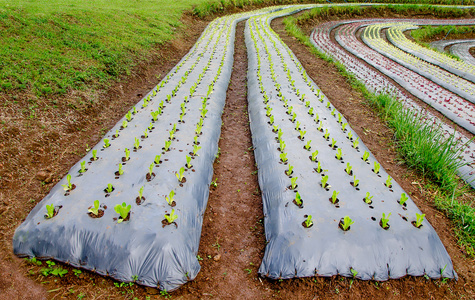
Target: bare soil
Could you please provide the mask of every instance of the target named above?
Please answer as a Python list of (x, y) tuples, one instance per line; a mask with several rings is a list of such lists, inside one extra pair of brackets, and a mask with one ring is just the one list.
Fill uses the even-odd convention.
[(236, 35), (234, 68), (224, 109), (222, 133), (219, 145), (221, 153), (214, 166), (214, 176), (217, 180), (217, 187), (211, 187), (208, 207), (205, 214), (199, 252), (202, 270), (195, 279), (171, 294), (136, 285), (128, 286), (87, 271), (75, 276), (71, 267), (62, 265), (69, 272), (64, 278), (40, 275), (41, 268), (13, 256), (11, 241), (15, 229), (31, 210), (84, 154), (88, 145), (93, 145), (149, 90), (175, 65), (194, 43), (207, 23), (187, 16), (188, 30), (179, 33), (176, 40), (159, 49), (160, 56), (155, 61), (141, 65), (131, 77), (124, 78), (108, 91), (98, 97), (97, 101), (79, 108), (69, 107), (64, 99), (34, 99), (40, 108), (31, 109), (31, 95), (0, 95), (4, 108), (0, 112), (1, 120), (7, 121), (0, 126), (0, 299), (77, 299), (81, 294), (87, 299), (139, 299), (168, 297), (182, 299), (293, 299), (342, 298), (346, 299), (377, 298), (433, 298), (468, 299), (475, 298), (475, 264), (458, 245), (450, 221), (432, 206), (433, 196), (425, 188), (424, 179), (406, 168), (396, 153), (391, 131), (380, 120), (359, 93), (355, 92), (333, 66), (313, 56), (308, 49), (286, 34), (280, 20), (273, 21), (274, 28), (294, 52), (312, 78), (342, 114), (389, 173), (412, 197), (434, 227), (452, 258), (460, 280), (447, 282), (410, 277), (382, 282), (353, 280), (336, 276), (331, 278), (312, 278), (276, 281), (258, 277), (257, 270), (262, 259), (265, 246), (262, 205), (258, 186), (247, 113), (246, 86), (247, 59), (243, 36), (243, 23), (239, 24)]

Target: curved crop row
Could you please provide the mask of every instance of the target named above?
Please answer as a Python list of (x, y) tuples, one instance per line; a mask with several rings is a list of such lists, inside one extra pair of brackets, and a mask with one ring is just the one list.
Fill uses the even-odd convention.
[(309, 276), (331, 276), (336, 274), (363, 279), (385, 280), (389, 278), (398, 278), (408, 274), (418, 276), (425, 274), (433, 278), (456, 277), (450, 258), (435, 232), (412, 201), (397, 183), (386, 173), (345, 120), (307, 75), (305, 71), (293, 54), (269, 26), (271, 19), (293, 11), (289, 10), (249, 19), (245, 32), (249, 61), (248, 84), (249, 113), (264, 207), (267, 246), (259, 273), (275, 279)]

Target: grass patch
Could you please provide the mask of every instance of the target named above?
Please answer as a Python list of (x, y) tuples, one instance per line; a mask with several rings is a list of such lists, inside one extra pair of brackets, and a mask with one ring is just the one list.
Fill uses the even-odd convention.
[[(438, 209), (442, 211), (453, 221), (459, 241), (465, 248), (470, 255), (475, 254), (475, 209), (471, 206), (475, 194), (456, 174), (456, 170), (462, 165), (457, 159), (461, 151), (461, 144), (453, 138), (445, 139), (441, 132), (432, 128), (430, 124), (423, 122), (419, 116), (404, 108), (401, 103), (391, 96), (386, 94), (373, 94), (352, 74), (348, 72), (344, 66), (326, 54), (319, 51), (311, 44), (310, 39), (300, 28), (297, 24), (300, 19), (310, 20), (306, 12), (298, 18), (288, 17), (283, 20), (287, 32), (309, 48), (312, 53), (337, 67), (341, 75), (345, 77), (354, 89), (361, 92), (370, 105), (378, 112), (380, 116), (393, 130), (398, 153), (402, 156), (406, 164), (410, 168), (418, 171), (425, 179), (429, 179), (432, 183), (429, 188), (430, 193), (435, 195), (434, 203)], [(315, 10), (311, 10), (312, 15), (316, 14)]]

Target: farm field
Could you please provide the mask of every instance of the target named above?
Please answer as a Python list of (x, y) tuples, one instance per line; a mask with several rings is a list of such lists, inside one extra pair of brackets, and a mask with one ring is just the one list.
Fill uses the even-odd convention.
[[(308, 40), (306, 47), (290, 34), (289, 19), (284, 22), (282, 16), (311, 8), (303, 5), (286, 8), (271, 7), (230, 15), (238, 9), (230, 9), (220, 18), (184, 15), (173, 39), (159, 47), (160, 57), (130, 65), (130, 74), (95, 87), (97, 100), (82, 107), (60, 102), (71, 94), (38, 94), (25, 97), (20, 90), (4, 91), (1, 135), (2, 225), (0, 266), (9, 276), (0, 279), (1, 299), (105, 298), (142, 299), (167, 298), (194, 299), (348, 297), (430, 297), (461, 299), (474, 297), (472, 220), (474, 191), (453, 176), (454, 172), (470, 182), (473, 165), (471, 88), (470, 75), (459, 81), (448, 75), (437, 77), (449, 90), (424, 82), (419, 87), (431, 87), (429, 101), (424, 90), (408, 93), (403, 82), (366, 59), (356, 68), (364, 43), (382, 54), (380, 60), (389, 59), (379, 47), (388, 44), (401, 27), (390, 27), (398, 19), (404, 19), (403, 30), (417, 25), (458, 23), (473, 24), (470, 13), (435, 12), (437, 22), (422, 19), (411, 24), (411, 9), (373, 8), (327, 10), (324, 14), (300, 12), (297, 21)], [(447, 159), (456, 163), (449, 169), (414, 163), (403, 150), (390, 118), (365, 99), (390, 90), (403, 105), (396, 107), (414, 116), (405, 122), (424, 121), (439, 145), (464, 145), (460, 152)], [(159, 246), (146, 246), (146, 256), (134, 250), (125, 252), (106, 267), (107, 251), (84, 252), (73, 239), (71, 245), (56, 243), (49, 233), (71, 226), (71, 235), (91, 219), (98, 224), (86, 230), (101, 236), (99, 244), (88, 246), (105, 249), (125, 240), (127, 249), (140, 249), (142, 235), (161, 230), (156, 243), (173, 254), (168, 259)], [(446, 62), (445, 72), (470, 72), (471, 68), (440, 53), (432, 57)], [(21, 260), (13, 254), (12, 241), (18, 256), (54, 257), (65, 264)], [(340, 61), (337, 66), (316, 55), (313, 46)], [(145, 270), (154, 256), (154, 262), (169, 273)], [(431, 76), (417, 73), (411, 81), (422, 82)], [(32, 99), (43, 101), (44, 109), (32, 108)], [(94, 219), (93, 206), (102, 209), (103, 216)], [(191, 252), (182, 254), (180, 235)], [(439, 74), (432, 65), (415, 68)], [(393, 64), (399, 75), (409, 71)], [(449, 103), (437, 108), (438, 97)], [(399, 37), (398, 42), (413, 45), (410, 40)], [(457, 202), (447, 205), (448, 193)], [(284, 251), (287, 241), (297, 246)], [(365, 83), (366, 90), (355, 82), (355, 78)], [(134, 235), (131, 245), (123, 236)], [(396, 52), (405, 47), (393, 42)], [(93, 204), (99, 194), (105, 200)], [(347, 246), (355, 250), (348, 258)], [(342, 73), (342, 64), (352, 75)], [(55, 204), (50, 212), (44, 204)], [(55, 248), (66, 256), (57, 257)], [(394, 246), (407, 250), (393, 252)], [(67, 202), (76, 197), (73, 207)]]

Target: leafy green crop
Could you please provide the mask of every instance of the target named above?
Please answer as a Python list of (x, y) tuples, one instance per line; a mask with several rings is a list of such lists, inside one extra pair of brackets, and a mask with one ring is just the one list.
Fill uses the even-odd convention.
[(360, 180), (358, 179), (356, 179), (356, 175), (354, 175), (354, 179), (353, 184), (355, 188), (358, 187), (359, 183)]
[(65, 191), (68, 191), (72, 189), (71, 176), (69, 173), (66, 178), (67, 180), (67, 184), (65, 184), (61, 185)]
[(388, 222), (389, 222), (389, 218), (391, 215), (391, 213), (389, 213), (386, 217), (385, 213), (382, 213), (381, 224), (381, 225), (383, 229), (387, 229), (389, 227)]
[(85, 173), (86, 171), (86, 166), (85, 168), (86, 164), (86, 161), (84, 161), (80, 162), (81, 169), (80, 167), (79, 173)]
[(169, 224), (173, 223), (178, 217), (179, 216), (175, 215), (175, 211), (173, 208), (171, 212), (169, 215), (165, 214), (164, 216), (166, 220), (167, 220)]
[(144, 186), (143, 186), (139, 188), (139, 199), (142, 199), (143, 197)]
[(92, 207), (89, 209), (87, 210), (91, 213), (97, 216), (98, 214), (99, 209), (100, 205), (100, 204), (99, 200), (95, 200)]
[(388, 188), (391, 188), (392, 186), (392, 178), (390, 176), (389, 174), (385, 183)]
[(404, 193), (402, 193), (400, 198), (399, 203), (400, 205), (404, 205), (405, 202), (409, 199), (407, 195)]
[(328, 184), (327, 182), (329, 178), (328, 175), (324, 175), (326, 176), (323, 176), (321, 183), (322, 183), (322, 187), (325, 188), (326, 188)]
[(123, 222), (127, 217), (128, 216), (131, 209), (131, 205), (127, 205), (124, 201), (121, 206), (121, 204), (117, 204), (114, 208), (115, 212), (119, 214), (120, 216), (121, 217), (117, 220), (119, 224), (120, 223)]
[(369, 152), (365, 151), (364, 150), (363, 159), (364, 161), (368, 161), (369, 156), (370, 156)]
[(312, 161), (316, 161), (317, 159), (318, 153), (319, 153), (317, 149), (316, 151), (314, 151), (311, 155), (311, 159)]
[(179, 171), (180, 172), (178, 172), (175, 174), (179, 182), (182, 182), (184, 178), (184, 176), (185, 168), (183, 167), (181, 167)]
[(174, 190), (171, 190), (169, 194), (169, 196), (165, 196), (167, 202), (170, 206), (172, 205), (174, 201), (174, 197), (175, 193)]
[(47, 203), (46, 207), (47, 213), (46, 218), (49, 219), (53, 217), (54, 215), (55, 209), (54, 204), (50, 204), (49, 206)]
[(296, 181), (297, 182), (298, 177), (294, 177), (292, 178), (291, 179), (291, 189), (295, 189), (297, 185)]
[(420, 226), (421, 228), (422, 223), (424, 220), (425, 214), (420, 214), (416, 213), (416, 219), (415, 226), (419, 228)]
[(281, 161), (285, 163), (285, 161), (286, 163), (288, 159), (287, 158), (287, 153), (281, 153), (280, 156)]
[(373, 170), (375, 174), (379, 174), (380, 168), (380, 164), (378, 162), (374, 161), (374, 168)]
[(371, 192), (366, 192), (366, 195), (364, 199), (365, 201), (365, 203), (370, 204), (372, 203), (372, 198), (375, 196), (371, 196), (370, 193)]
[(286, 171), (286, 175), (290, 176), (293, 172), (293, 168), (295, 168), (293, 166), (289, 165), (289, 169), (287, 170)]
[(191, 160), (192, 160), (191, 156), (186, 155), (186, 167), (189, 169), (193, 168), (192, 167)]
[(348, 161), (346, 168), (345, 169), (345, 170), (348, 175), (351, 175), (352, 171), (352, 167)]
[(98, 159), (97, 154), (97, 149), (93, 149), (92, 152), (92, 157), (93, 155), (92, 160), (95, 161)]
[(114, 189), (112, 184), (110, 183), (108, 183), (107, 186), (106, 191), (107, 193), (111, 193)]
[(343, 156), (341, 148), (338, 148), (337, 150), (336, 157), (338, 160), (342, 160), (342, 154)]
[(352, 224), (354, 224), (354, 222), (349, 216), (345, 216), (343, 219), (343, 222), (341, 222), (342, 229), (345, 231), (347, 231)]
[(104, 143), (103, 147), (106, 148), (110, 147), (111, 146), (110, 141), (110, 140), (106, 138), (104, 139)]
[(306, 220), (305, 221), (305, 226), (308, 228), (313, 225), (312, 216), (310, 215), (308, 215)]
[(135, 136), (134, 148), (137, 150), (140, 148), (140, 140), (136, 137)]
[(193, 150), (193, 155), (195, 156), (199, 155), (196, 153), (202, 148), (196, 145), (194, 145)]
[(155, 164), (155, 162), (152, 162), (149, 166), (149, 173), (147, 173), (151, 176), (153, 175), (153, 171)]
[(123, 129), (127, 128), (128, 124), (127, 120), (123, 120), (122, 124), (122, 128), (125, 128)]
[(130, 150), (127, 148), (125, 148), (124, 152), (125, 150), (125, 159), (127, 162), (130, 158)]
[(338, 198), (337, 197), (340, 192), (336, 191), (333, 191), (331, 199), (332, 199), (332, 203), (335, 204)]
[(159, 163), (160, 165), (161, 157), (161, 153), (160, 155), (156, 155), (154, 161), (154, 163), (158, 165)]
[(295, 199), (296, 204), (299, 206), (303, 205), (302, 204), (302, 200), (300, 195), (299, 192), (296, 192)]
[(121, 164), (119, 164), (118, 173), (119, 175), (123, 175), (124, 171), (123, 170), (123, 165)]

